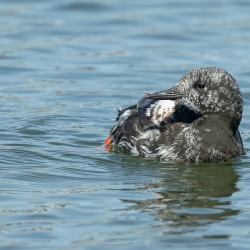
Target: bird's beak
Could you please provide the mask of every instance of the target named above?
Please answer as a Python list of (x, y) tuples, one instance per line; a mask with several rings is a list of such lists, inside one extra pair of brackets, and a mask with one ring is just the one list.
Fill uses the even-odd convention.
[(172, 88), (171, 89), (155, 93), (151, 94), (147, 93), (147, 99), (160, 100), (177, 100), (182, 98), (183, 96), (183, 94), (177, 92), (176, 89)]

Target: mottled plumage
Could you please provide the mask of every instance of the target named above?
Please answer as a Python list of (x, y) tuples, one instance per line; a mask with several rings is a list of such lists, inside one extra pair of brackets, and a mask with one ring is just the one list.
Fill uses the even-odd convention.
[(185, 74), (176, 84), (173, 88), (152, 94), (147, 92), (136, 104), (128, 108), (118, 111), (118, 116), (114, 125), (110, 133), (111, 144), (120, 148), (133, 154), (151, 158), (158, 158), (165, 161), (175, 162), (179, 161), (194, 162), (199, 162), (220, 161), (244, 154), (243, 146), (240, 134), (238, 128), (241, 120), (243, 108), (243, 103), (242, 96), (237, 83), (235, 79), (225, 71), (221, 69), (213, 67), (195, 69)]

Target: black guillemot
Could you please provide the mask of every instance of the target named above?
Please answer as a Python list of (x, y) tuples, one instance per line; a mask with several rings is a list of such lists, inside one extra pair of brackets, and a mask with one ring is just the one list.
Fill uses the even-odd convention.
[(244, 150), (240, 133), (238, 129), (242, 117), (243, 107), (243, 102), (241, 93), (236, 80), (230, 74), (223, 70), (215, 67), (207, 67), (193, 70), (187, 73), (170, 89), (154, 93), (147, 93), (134, 105), (119, 111), (114, 125), (104, 145), (110, 150), (113, 148), (120, 148), (135, 155), (140, 155), (144, 157), (158, 159), (169, 162), (210, 162), (226, 160), (244, 154)]

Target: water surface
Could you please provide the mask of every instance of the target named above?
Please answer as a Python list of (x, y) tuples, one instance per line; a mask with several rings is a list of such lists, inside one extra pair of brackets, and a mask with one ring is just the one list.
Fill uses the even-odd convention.
[[(0, 249), (188, 249), (248, 249), (250, 242), (250, 186), (250, 160), (249, 156), (250, 142), (250, 89), (249, 84), (250, 66), (250, 2), (241, 0), (204, 2), (196, 0), (187, 1), (127, 1), (115, 0), (72, 1), (68, 0), (58, 1), (2, 0), (0, 14), (0, 72), (1, 76), (0, 93), (0, 151)], [(246, 155), (225, 163), (209, 164), (170, 164), (146, 160), (124, 154), (108, 153), (100, 146), (106, 138), (116, 115), (113, 107), (132, 105), (143, 94), (142, 90), (155, 91), (166, 89), (174, 85), (183, 74), (192, 69), (206, 66), (217, 66), (230, 72), (238, 81), (243, 94), (245, 104), (243, 118), (240, 128), (246, 150)]]

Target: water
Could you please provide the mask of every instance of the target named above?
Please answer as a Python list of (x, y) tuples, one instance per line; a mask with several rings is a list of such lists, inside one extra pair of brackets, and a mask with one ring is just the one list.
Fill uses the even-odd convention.
[[(161, 0), (149, 1), (94, 0), (88, 1), (57, 0), (51, 1), (1, 0), (0, 21), (0, 73), (1, 77), (0, 92), (0, 202), (0, 249), (188, 249), (249, 249), (250, 239), (250, 154), (250, 89), (249, 84), (250, 66), (250, 2), (245, 0), (219, 1), (165, 1)], [(185, 73), (191, 69), (206, 66), (216, 66), (227, 70), (238, 80), (245, 102), (243, 119), (240, 127), (247, 155), (225, 163), (211, 164), (170, 164), (150, 161), (123, 154), (108, 153), (100, 146), (106, 139), (116, 114), (112, 107), (132, 105), (142, 94), (142, 90), (155, 91), (170, 88)]]

